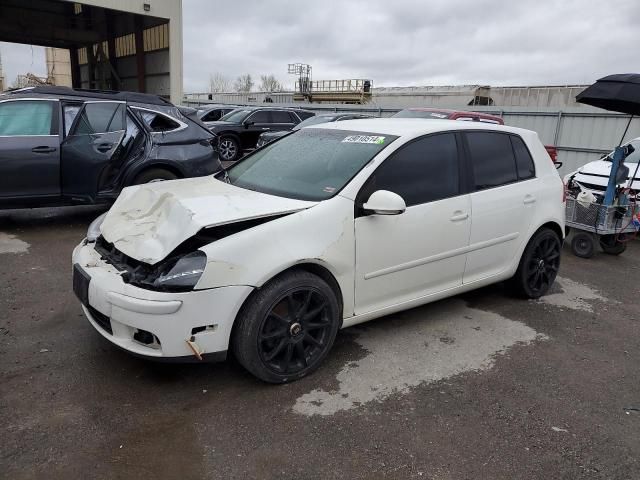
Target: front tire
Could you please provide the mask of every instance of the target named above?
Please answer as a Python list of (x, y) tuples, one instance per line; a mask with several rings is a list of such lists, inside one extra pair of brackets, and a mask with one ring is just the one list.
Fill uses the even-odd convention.
[(546, 294), (555, 280), (560, 264), (560, 257), (562, 245), (559, 237), (554, 231), (548, 228), (542, 228), (532, 237), (524, 251), (515, 275), (508, 281), (508, 285), (514, 294), (520, 297), (532, 299), (536, 299)]
[(288, 272), (274, 279), (252, 295), (239, 314), (232, 340), (233, 351), (240, 364), (256, 377), (268, 383), (284, 383), (300, 379), (317, 369), (327, 355), (333, 344), (340, 325), (340, 308), (336, 295), (330, 286), (320, 278), (308, 272), (295, 270)]

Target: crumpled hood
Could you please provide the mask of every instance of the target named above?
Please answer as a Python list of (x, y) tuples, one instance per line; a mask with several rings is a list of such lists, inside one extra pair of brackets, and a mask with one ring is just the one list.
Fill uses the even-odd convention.
[(316, 202), (303, 201), (270, 195), (236, 187), (211, 177), (200, 178), (153, 183), (125, 188), (109, 211), (101, 227), (101, 232), (105, 239), (126, 255), (149, 264), (154, 264), (163, 259), (180, 244), (203, 228), (293, 212), (314, 206)]

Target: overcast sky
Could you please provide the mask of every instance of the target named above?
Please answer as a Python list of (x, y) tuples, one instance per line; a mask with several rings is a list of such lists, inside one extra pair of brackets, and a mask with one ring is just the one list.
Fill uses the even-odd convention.
[[(287, 63), (300, 62), (312, 64), (314, 79), (369, 78), (378, 86), (473, 84), (507, 85), (586, 84), (609, 73), (637, 72), (640, 68), (638, 56), (640, 0), (429, 0), (303, 1), (295, 0), (183, 0), (184, 44), (184, 88), (186, 92), (207, 91), (209, 74), (220, 73), (232, 80), (240, 74), (249, 72), (257, 80), (260, 74), (272, 73), (290, 87), (294, 79), (286, 73)], [(28, 71), (44, 75), (44, 55), (41, 48), (0, 43), (5, 75), (10, 83), (16, 74)]]

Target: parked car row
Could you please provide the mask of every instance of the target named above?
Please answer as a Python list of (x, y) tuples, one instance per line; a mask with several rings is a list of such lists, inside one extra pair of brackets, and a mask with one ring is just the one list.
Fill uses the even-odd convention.
[[(367, 118), (373, 118), (373, 115), (344, 113), (335, 113), (333, 114), (321, 114), (308, 118), (297, 125), (293, 127), (291, 131), (295, 131), (309, 126), (338, 121)], [(288, 134), (288, 131), (280, 130), (282, 131), (271, 131), (263, 133), (259, 136), (256, 146), (257, 148), (280, 138)]]
[(268, 107), (241, 107), (225, 115), (218, 121), (206, 123), (211, 131), (219, 137), (219, 151), (220, 159), (224, 161), (234, 161), (241, 157), (243, 153), (255, 149), (260, 135), (266, 132), (290, 131), (302, 121), (315, 115), (313, 112), (301, 109)]
[[(257, 148), (280, 138), (292, 131), (321, 123), (371, 117), (367, 114), (347, 113), (332, 113), (317, 115), (310, 111), (298, 108), (268, 107), (246, 107), (234, 105), (213, 104), (198, 109), (182, 106), (175, 106), (158, 96), (127, 92), (90, 91), (60, 87), (32, 87), (0, 95), (0, 135), (4, 140), (0, 146), (0, 208), (111, 202), (125, 186), (154, 181), (206, 175), (222, 169), (220, 160), (230, 162)], [(462, 120), (503, 125), (503, 118), (483, 113), (429, 108), (408, 108), (393, 117)], [(553, 158), (556, 152), (552, 147), (545, 147)]]

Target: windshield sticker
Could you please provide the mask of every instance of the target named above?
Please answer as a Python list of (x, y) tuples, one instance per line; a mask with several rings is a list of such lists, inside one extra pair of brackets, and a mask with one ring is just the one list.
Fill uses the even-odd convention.
[(334, 193), (336, 189), (336, 188), (328, 186), (323, 188), (323, 191), (327, 193)]
[(342, 143), (351, 143), (372, 144), (376, 144), (380, 145), (384, 144), (385, 136), (378, 136), (356, 135), (351, 135), (346, 137), (342, 141)]

